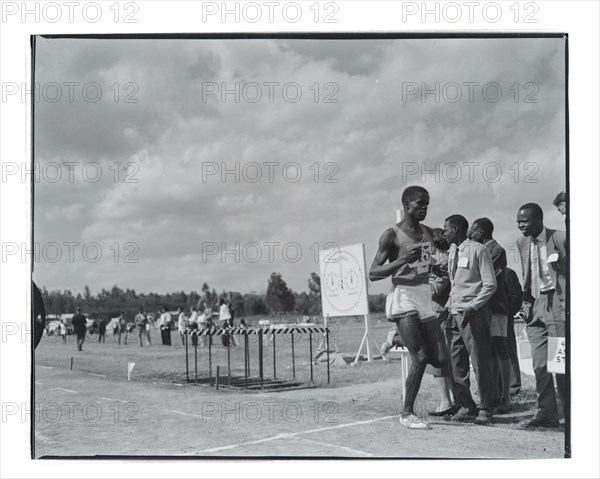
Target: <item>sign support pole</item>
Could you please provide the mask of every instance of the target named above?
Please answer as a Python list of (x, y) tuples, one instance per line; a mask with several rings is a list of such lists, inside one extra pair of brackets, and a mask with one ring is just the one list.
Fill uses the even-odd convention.
[(372, 341), (377, 351), (377, 343), (371, 335), (369, 327), (369, 315), (365, 313), (364, 317), (365, 331), (355, 358), (351, 365), (354, 366), (358, 363), (360, 356), (364, 346), (366, 346), (367, 355), (367, 359), (369, 362), (373, 360), (373, 358), (370, 346), (369, 341)]
[[(326, 335), (323, 335), (318, 347), (317, 352), (313, 360), (317, 361), (322, 354), (326, 352), (329, 354), (330, 343)], [(324, 316), (324, 325), (326, 331), (328, 327), (328, 322), (329, 316)], [(333, 342), (334, 352), (338, 353), (340, 352), (336, 342)]]

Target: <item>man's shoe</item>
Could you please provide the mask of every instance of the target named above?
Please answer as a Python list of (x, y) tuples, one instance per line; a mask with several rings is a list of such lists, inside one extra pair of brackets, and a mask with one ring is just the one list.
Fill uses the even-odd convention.
[(461, 407), (455, 415), (450, 418), (454, 421), (461, 421), (461, 422), (474, 420), (477, 415), (477, 410), (464, 407)]
[(506, 400), (508, 401), (503, 401), (496, 409), (496, 413), (501, 414), (506, 414), (510, 412), (512, 408), (513, 404), (510, 400)]
[(559, 422), (557, 419), (553, 420), (549, 419), (534, 417), (533, 419), (529, 420), (522, 421), (519, 425), (524, 428), (531, 428), (540, 427), (555, 428), (559, 426)]
[(391, 346), (386, 342), (385, 342), (381, 344), (380, 349), (380, 354), (385, 357), (389, 352), (391, 350)]
[(407, 414), (400, 417), (399, 421), (401, 425), (410, 429), (430, 429), (429, 425), (420, 418), (413, 414)]
[(456, 414), (459, 411), (460, 407), (455, 405), (451, 405), (451, 406), (440, 411), (433, 411), (429, 413), (430, 416), (435, 417), (452, 416)]
[(478, 425), (490, 425), (492, 421), (493, 416), (491, 412), (486, 410), (481, 409), (483, 410), (480, 410), (478, 416), (475, 418), (474, 423)]

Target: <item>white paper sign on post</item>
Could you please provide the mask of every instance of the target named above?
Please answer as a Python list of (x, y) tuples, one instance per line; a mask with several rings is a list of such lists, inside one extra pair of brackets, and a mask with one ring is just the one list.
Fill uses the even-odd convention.
[(559, 337), (548, 337), (547, 371), (550, 373), (565, 374), (566, 348), (566, 343), (565, 338)]
[(319, 251), (321, 282), (322, 306), (324, 317), (354, 316), (369, 314), (365, 253), (363, 244), (355, 244), (334, 249)]

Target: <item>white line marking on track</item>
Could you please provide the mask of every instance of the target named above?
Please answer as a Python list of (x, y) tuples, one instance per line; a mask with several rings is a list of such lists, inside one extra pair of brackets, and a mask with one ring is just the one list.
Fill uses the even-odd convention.
[(86, 374), (98, 377), (105, 377), (107, 376), (103, 374), (91, 373), (87, 372), (89, 373)]
[(46, 369), (54, 369), (53, 367), (49, 366), (43, 366), (42, 364), (41, 368)]
[(111, 401), (112, 402), (117, 402), (128, 403), (128, 401), (117, 399), (115, 399), (107, 397), (98, 397), (98, 399)]
[(76, 391), (60, 387), (56, 387), (58, 388), (52, 388), (48, 390), (51, 391), (58, 391), (58, 390), (76, 394), (78, 392)]
[(307, 438), (302, 438), (303, 441), (307, 441), (316, 444), (320, 446), (327, 446), (346, 451), (354, 455), (357, 455), (365, 457), (371, 457), (374, 455), (368, 452), (355, 449), (345, 446), (327, 442), (314, 440)]
[(216, 452), (220, 451), (233, 449), (244, 446), (256, 444), (294, 437), (303, 434), (311, 434), (319, 432), (363, 425), (385, 420), (392, 419), (400, 417), (400, 415), (396, 415), (392, 416), (387, 416), (370, 420), (361, 421), (319, 428), (291, 433), (285, 433), (261, 439), (223, 446), (203, 450), (199, 452), (199, 454)]
[(35, 381), (35, 384), (38, 385), (42, 385), (42, 383), (37, 381)]
[(166, 412), (168, 412), (175, 413), (180, 415), (189, 416), (197, 418), (204, 419), (203, 416), (195, 414), (189, 413), (184, 412), (175, 410), (166, 410)]

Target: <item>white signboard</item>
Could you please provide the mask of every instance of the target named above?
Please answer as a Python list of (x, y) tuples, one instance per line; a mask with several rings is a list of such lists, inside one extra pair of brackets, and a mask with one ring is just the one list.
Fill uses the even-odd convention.
[(565, 338), (559, 337), (548, 337), (548, 346), (547, 369), (548, 373), (565, 374), (566, 345)]
[(368, 305), (368, 296), (364, 244), (357, 244), (325, 250), (319, 252), (321, 286), (322, 308), (324, 317), (352, 316), (365, 315), (369, 314)]

